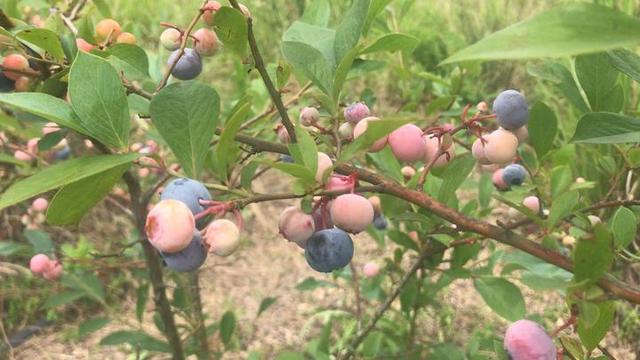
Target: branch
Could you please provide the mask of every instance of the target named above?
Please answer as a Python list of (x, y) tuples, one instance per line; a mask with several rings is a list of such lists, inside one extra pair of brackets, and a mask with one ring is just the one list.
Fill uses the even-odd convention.
[[(254, 60), (256, 68), (260, 74), (272, 100), (276, 107), (283, 123), (293, 143), (298, 142), (295, 133), (295, 128), (289, 117), (285, 106), (282, 101), (280, 94), (273, 84), (273, 83), (268, 73), (258, 47), (253, 31), (253, 21), (251, 17), (247, 17), (248, 33), (248, 41)], [(242, 11), (237, 1), (238, 0), (229, 0), (232, 6), (237, 10)]]

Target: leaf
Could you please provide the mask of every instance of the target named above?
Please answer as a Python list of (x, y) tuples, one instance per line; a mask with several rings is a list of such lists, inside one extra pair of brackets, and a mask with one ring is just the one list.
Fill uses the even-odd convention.
[(640, 20), (605, 6), (584, 3), (562, 5), (510, 26), (491, 35), (447, 58), (442, 64), (473, 60), (517, 59), (551, 57), (564, 57), (635, 45), (640, 43), (640, 39), (637, 35), (640, 31)]
[(243, 58), (247, 52), (248, 38), (248, 29), (247, 20), (241, 12), (234, 8), (226, 6), (224, 6), (216, 12), (215, 18), (216, 32), (224, 46)]
[(336, 30), (334, 50), (336, 62), (340, 62), (350, 50), (356, 46), (361, 35), (368, 12), (370, 3), (370, 0), (354, 0), (351, 7), (349, 9), (344, 15), (342, 21)]
[(389, 34), (386, 34), (374, 41), (374, 43), (364, 49), (361, 53), (364, 54), (368, 54), (378, 52), (412, 51), (418, 44), (418, 39), (409, 35), (401, 33), (393, 33)]
[(171, 349), (168, 344), (145, 333), (140, 331), (130, 331), (124, 330), (110, 333), (100, 341), (100, 345), (107, 346), (112, 346), (124, 344), (128, 344), (134, 347), (145, 350), (168, 353), (171, 353)]
[(21, 253), (28, 253), (30, 250), (30, 248), (24, 244), (16, 242), (6, 241), (0, 241), (0, 256), (4, 256), (6, 257)]
[(62, 226), (76, 224), (97, 204), (106, 196), (130, 166), (130, 163), (126, 163), (76, 182), (65, 186), (57, 192), (51, 201), (46, 213), (47, 221), (49, 224)]
[(590, 103), (591, 110), (595, 112), (600, 111), (617, 112), (621, 110), (624, 99), (622, 89), (618, 84), (618, 78), (619, 72), (612, 66), (606, 53), (598, 53), (578, 56), (575, 61), (575, 65), (576, 75)]
[(315, 0), (307, 3), (302, 17), (300, 20), (302, 22), (323, 27), (327, 27), (329, 23), (330, 18), (331, 14), (331, 8), (328, 0)]
[(84, 292), (75, 290), (77, 291), (71, 291), (60, 293), (48, 298), (43, 307), (47, 309), (54, 308), (63, 305), (69, 304), (81, 298), (85, 295)]
[(580, 342), (577, 338), (567, 336), (563, 336), (559, 338), (559, 339), (565, 351), (571, 356), (576, 359), (583, 359), (585, 355), (582, 346)]
[(220, 100), (218, 94), (213, 88), (198, 82), (177, 82), (166, 87), (155, 95), (150, 105), (150, 112), (154, 124), (177, 158), (188, 176), (194, 178), (198, 176), (203, 167), (210, 143), (215, 131), (220, 108)]
[(13, 107), (56, 123), (62, 127), (70, 128), (82, 134), (89, 135), (91, 134), (84, 128), (80, 120), (73, 111), (70, 105), (63, 100), (47, 94), (39, 93), (32, 93), (27, 92), (23, 93), (0, 93), (0, 103)]
[(87, 157), (70, 160), (49, 167), (15, 184), (5, 191), (0, 200), (0, 210), (28, 199), (34, 196), (92, 176), (103, 172), (118, 166), (129, 163), (139, 157), (139, 154), (125, 154), (123, 155), (106, 155)]
[(119, 149), (126, 149), (128, 144), (130, 125), (127, 97), (119, 75), (112, 65), (102, 58), (81, 51), (72, 65), (69, 76), (69, 94), (73, 109), (80, 119), (83, 126), (91, 136), (103, 143)]
[(589, 234), (578, 241), (574, 253), (574, 282), (582, 284), (592, 284), (596, 282), (609, 270), (614, 260), (613, 243), (612, 237), (607, 227), (601, 224), (595, 226), (592, 234)]
[(66, 286), (82, 292), (85, 296), (94, 300), (106, 306), (105, 299), (105, 291), (102, 282), (93, 273), (86, 273), (78, 275), (74, 273), (66, 273), (62, 279), (62, 283)]
[(615, 313), (615, 303), (612, 301), (608, 301), (597, 304), (599, 315), (596, 321), (592, 325), (584, 322), (582, 317), (578, 317), (577, 332), (584, 346), (590, 351), (594, 350), (607, 333), (613, 322)]
[(406, 233), (395, 229), (391, 229), (387, 231), (388, 237), (394, 242), (399, 245), (405, 248), (414, 250), (419, 252), (419, 247)]
[(578, 123), (573, 138), (570, 140), (575, 143), (598, 144), (610, 144), (633, 143), (640, 142), (640, 119), (634, 118), (619, 114), (602, 112), (588, 113), (582, 116)]
[(321, 287), (336, 287), (336, 285), (330, 282), (322, 280), (317, 280), (311, 277), (308, 277), (301, 282), (297, 284), (295, 288), (300, 291), (307, 291), (314, 290)]
[(246, 119), (251, 108), (251, 104), (248, 100), (247, 101), (237, 104), (229, 118), (225, 123), (223, 130), (220, 137), (216, 155), (218, 160), (220, 170), (224, 172), (223, 174), (219, 174), (220, 177), (227, 178), (228, 174), (228, 167), (232, 160), (229, 156), (232, 147), (234, 143), (235, 137), (245, 119)]
[(441, 201), (447, 201), (450, 197), (454, 196), (456, 191), (462, 184), (469, 175), (475, 166), (476, 162), (472, 156), (468, 155), (464, 155), (456, 159), (446, 167), (444, 171), (440, 177), (443, 181), (438, 194), (438, 199)]
[(612, 50), (607, 53), (612, 66), (613, 66), (621, 72), (637, 82), (640, 82), (640, 56), (630, 50), (622, 49)]
[(546, 61), (542, 63), (531, 63), (527, 64), (528, 73), (543, 80), (552, 82), (571, 103), (582, 113), (589, 112), (590, 110), (585, 102), (580, 90), (577, 85), (571, 72), (563, 65), (556, 62)]
[(149, 60), (147, 55), (145, 51), (141, 48), (135, 45), (120, 43), (112, 45), (108, 48), (108, 52), (112, 55), (118, 58), (134, 68), (141, 73), (148, 76), (149, 72)]
[(148, 298), (149, 291), (149, 287), (148, 282), (140, 285), (136, 291), (136, 317), (140, 323), (142, 322), (146, 305)]
[(50, 254), (54, 252), (55, 248), (53, 243), (48, 233), (40, 230), (36, 230), (27, 229), (23, 233), (28, 242), (32, 245), (34, 253), (39, 253)]
[(296, 162), (297, 163), (307, 168), (310, 173), (316, 174), (318, 166), (318, 150), (315, 141), (308, 132), (299, 126), (295, 128), (297, 143), (293, 143), (289, 144), (290, 153)]
[(411, 122), (411, 119), (382, 119), (384, 120), (368, 121), (366, 131), (359, 137), (350, 144), (344, 148), (340, 158), (340, 162), (344, 162), (348, 161), (356, 155), (360, 151), (368, 148), (378, 140), (384, 137), (403, 125)]
[(90, 319), (83, 322), (79, 325), (78, 330), (78, 334), (80, 337), (84, 337), (102, 328), (107, 325), (110, 321), (110, 319), (104, 318), (93, 318), (95, 319)]
[(554, 112), (545, 104), (541, 102), (536, 102), (533, 106), (530, 113), (530, 118), (527, 126), (529, 133), (529, 142), (535, 150), (538, 158), (542, 158), (553, 146), (553, 142), (556, 136), (558, 128), (557, 119)]
[(40, 139), (38, 141), (37, 147), (39, 152), (44, 152), (50, 150), (58, 144), (64, 139), (66, 135), (66, 131), (56, 131), (45, 135)]
[(621, 249), (625, 248), (634, 241), (638, 228), (636, 215), (633, 211), (625, 207), (620, 207), (614, 215), (611, 221), (611, 228), (615, 242), (617, 247)]
[(295, 177), (301, 179), (306, 183), (310, 183), (315, 182), (315, 173), (312, 173), (306, 166), (299, 164), (293, 163), (276, 163), (265, 161), (261, 161), (261, 163), (286, 173)]
[(236, 319), (234, 313), (231, 311), (226, 311), (223, 315), (220, 321), (220, 335), (225, 347), (228, 347), (232, 336), (236, 326)]
[(258, 317), (271, 306), (276, 302), (278, 298), (276, 297), (265, 297), (261, 302), (257, 313), (256, 318)]
[(343, 58), (340, 62), (335, 72), (335, 78), (333, 86), (333, 92), (332, 94), (334, 102), (337, 103), (339, 99), (341, 91), (343, 90), (343, 85), (346, 80), (350, 70), (357, 56), (361, 51), (361, 45), (355, 47), (345, 54)]
[(572, 212), (573, 208), (577, 205), (579, 198), (579, 193), (576, 191), (570, 191), (566, 192), (555, 199), (553, 201), (547, 221), (547, 226), (552, 229), (559, 221)]
[(366, 34), (369, 30), (374, 20), (383, 12), (385, 8), (392, 0), (372, 0), (369, 9), (363, 30)]
[(44, 50), (56, 59), (60, 63), (64, 62), (65, 56), (64, 52), (59, 36), (53, 31), (42, 28), (36, 28), (32, 29), (28, 29), (20, 31), (15, 35), (19, 39), (25, 41), (38, 47)]
[(474, 280), (474, 286), (489, 307), (493, 309), (497, 314), (510, 321), (516, 321), (525, 317), (526, 314), (525, 303), (519, 288), (510, 282), (502, 278), (492, 277), (480, 278)]

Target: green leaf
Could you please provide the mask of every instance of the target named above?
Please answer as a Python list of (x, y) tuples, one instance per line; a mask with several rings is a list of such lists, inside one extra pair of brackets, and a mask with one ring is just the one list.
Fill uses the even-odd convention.
[(110, 321), (110, 319), (104, 318), (93, 318), (95, 319), (90, 319), (83, 322), (79, 325), (78, 330), (78, 334), (80, 337), (84, 337), (102, 328), (107, 325)]
[(323, 287), (336, 287), (336, 285), (330, 282), (322, 280), (316, 280), (315, 278), (309, 277), (297, 284), (295, 288), (300, 291), (308, 291)]
[(414, 250), (419, 252), (419, 247), (406, 233), (395, 229), (389, 229), (387, 232), (388, 237), (394, 242), (399, 245), (405, 248)]
[(216, 32), (224, 46), (234, 52), (239, 56), (244, 57), (247, 50), (248, 40), (248, 29), (247, 20), (241, 12), (231, 7), (223, 6), (220, 10), (216, 12), (215, 18)]
[(570, 191), (565, 193), (554, 199), (550, 211), (549, 216), (547, 220), (547, 226), (552, 229), (559, 221), (571, 213), (573, 209), (577, 204), (579, 199), (579, 193), (576, 191)]
[(343, 85), (347, 78), (354, 62), (357, 56), (361, 51), (361, 46), (357, 46), (347, 52), (343, 58), (340, 62), (336, 70), (332, 96), (333, 96), (334, 103), (338, 103), (339, 98), (341, 92), (343, 88)]
[(227, 178), (228, 174), (228, 166), (234, 160), (230, 158), (230, 154), (236, 154), (231, 152), (231, 149), (234, 144), (235, 137), (243, 122), (247, 117), (251, 107), (250, 99), (237, 104), (229, 118), (225, 123), (223, 130), (220, 137), (216, 155), (218, 160), (220, 172), (221, 171), (225, 172), (218, 175), (222, 178)]
[(315, 142), (312, 136), (305, 130), (299, 126), (295, 128), (297, 143), (293, 143), (289, 144), (290, 152), (296, 162), (297, 163), (306, 167), (311, 174), (316, 174), (318, 166), (318, 150)]
[(578, 56), (575, 61), (575, 65), (576, 75), (590, 103), (591, 110), (595, 112), (600, 111), (617, 112), (621, 110), (624, 99), (622, 88), (618, 84), (618, 78), (619, 72), (612, 66), (606, 53), (598, 53)]
[(315, 173), (313, 173), (305, 166), (300, 164), (292, 163), (276, 163), (265, 161), (259, 161), (268, 166), (276, 169), (303, 180), (306, 184), (307, 183), (315, 182)]
[(53, 31), (42, 28), (36, 28), (32, 29), (28, 29), (20, 31), (15, 35), (19, 39), (25, 41), (38, 47), (44, 50), (56, 59), (60, 63), (64, 61), (65, 57), (64, 51), (59, 36)]
[(353, 158), (358, 152), (368, 148), (378, 140), (384, 137), (403, 125), (411, 122), (411, 119), (382, 119), (384, 120), (368, 121), (366, 131), (359, 137), (350, 144), (344, 148), (340, 158), (340, 162), (346, 162)]
[(344, 15), (342, 21), (336, 30), (334, 50), (335, 52), (335, 58), (339, 63), (350, 50), (356, 46), (361, 35), (369, 10), (370, 0), (354, 0), (351, 7), (349, 9)]
[(383, 12), (385, 8), (392, 0), (372, 0), (369, 9), (363, 30), (366, 34), (369, 30), (374, 20)]
[(93, 0), (93, 2), (100, 13), (104, 18), (111, 18), (112, 16), (111, 10), (109, 6), (106, 1), (107, 0)]
[(38, 142), (37, 146), (39, 152), (44, 152), (50, 150), (58, 144), (64, 139), (66, 135), (66, 131), (57, 131), (44, 135)]
[(257, 313), (256, 318), (258, 317), (276, 302), (278, 298), (276, 297), (265, 297), (261, 302)]
[(77, 58), (72, 65), (69, 76), (69, 94), (73, 110), (78, 116), (83, 126), (91, 136), (103, 143), (119, 149), (126, 149), (128, 144), (130, 125), (128, 104), (126, 94), (119, 75), (112, 65), (100, 57), (83, 52), (78, 52)]
[(80, 120), (69, 105), (63, 100), (47, 94), (39, 93), (32, 93), (26, 92), (24, 93), (0, 93), (0, 103), (13, 107), (56, 123), (62, 127), (70, 128), (82, 134), (89, 135), (91, 133), (84, 128)]
[(586, 3), (562, 5), (510, 26), (491, 35), (447, 58), (442, 64), (471, 60), (517, 59), (551, 57), (564, 57), (601, 51), (640, 44), (640, 39), (637, 35), (640, 31), (640, 20), (605, 6)]
[(93, 273), (86, 273), (78, 275), (74, 273), (66, 273), (62, 279), (62, 283), (66, 286), (82, 292), (85, 296), (94, 300), (106, 306), (105, 299), (105, 291), (102, 282)]
[(568, 100), (582, 113), (588, 112), (590, 111), (572, 74), (565, 66), (556, 62), (546, 61), (541, 63), (531, 63), (527, 64), (528, 73), (543, 80), (553, 83)]
[(220, 108), (220, 100), (218, 94), (213, 88), (198, 82), (178, 82), (168, 86), (155, 95), (150, 105), (151, 116), (154, 124), (177, 158), (188, 176), (193, 178), (198, 176), (203, 167), (210, 143), (215, 131)]
[(0, 200), (0, 210), (28, 199), (34, 196), (92, 176), (103, 172), (118, 166), (129, 163), (139, 157), (139, 154), (125, 154), (123, 155), (106, 155), (87, 157), (70, 160), (49, 167), (15, 184), (5, 191)]
[(409, 35), (401, 33), (389, 33), (391, 34), (386, 34), (374, 41), (374, 43), (364, 49), (361, 53), (366, 54), (380, 52), (412, 51), (418, 44), (418, 39)]
[(220, 335), (225, 347), (229, 346), (232, 336), (236, 326), (236, 321), (235, 314), (231, 311), (226, 311), (223, 315), (220, 321)]
[(497, 314), (506, 319), (512, 321), (516, 321), (525, 317), (526, 313), (524, 300), (519, 288), (510, 282), (502, 278), (492, 277), (480, 278), (474, 280), (474, 286), (489, 307), (493, 309)]
[(602, 112), (588, 113), (581, 117), (576, 128), (575, 133), (571, 141), (575, 143), (600, 144), (611, 144), (634, 143), (640, 142), (640, 119), (634, 118), (619, 114)]
[(100, 341), (100, 345), (107, 346), (112, 346), (124, 344), (128, 344), (134, 347), (144, 350), (167, 353), (171, 353), (171, 349), (167, 343), (140, 331), (130, 331), (125, 330), (121, 331), (117, 331), (110, 334), (105, 337)]
[(130, 166), (130, 163), (126, 163), (65, 186), (57, 192), (51, 201), (46, 213), (48, 223), (59, 226), (76, 224), (98, 203), (106, 196)]
[(137, 288), (136, 293), (136, 317), (140, 323), (142, 322), (144, 315), (145, 308), (147, 303), (149, 291), (149, 283), (143, 283)]
[(535, 150), (538, 158), (542, 158), (552, 147), (558, 128), (557, 123), (557, 119), (554, 112), (545, 104), (541, 102), (536, 102), (533, 106), (530, 113), (530, 118), (527, 126), (529, 133), (529, 142)]
[(34, 253), (39, 253), (50, 254), (54, 252), (54, 245), (48, 233), (40, 230), (35, 230), (27, 229), (23, 233), (29, 243), (32, 245)]
[(633, 211), (625, 207), (620, 207), (613, 216), (611, 223), (611, 228), (615, 242), (617, 247), (623, 249), (627, 247), (630, 243), (634, 241), (638, 228), (636, 215)]
[(637, 82), (640, 82), (640, 56), (630, 50), (622, 49), (612, 50), (607, 53), (612, 66), (613, 66), (621, 72)]
[(326, 27), (329, 23), (330, 18), (331, 14), (331, 8), (328, 0), (315, 0), (311, 2), (307, 2), (303, 15), (300, 21), (313, 25), (316, 25), (322, 27)]
[(559, 339), (565, 351), (571, 356), (575, 359), (583, 359), (585, 355), (582, 346), (580, 342), (577, 338), (566, 336), (561, 336)]
[(145, 51), (141, 48), (135, 45), (129, 44), (118, 43), (113, 45), (108, 48), (108, 52), (112, 55), (118, 58), (134, 68), (141, 73), (148, 76), (149, 72), (149, 62), (148, 57)]
[(27, 253), (30, 249), (26, 244), (8, 241), (0, 241), (0, 256), (6, 256), (6, 257), (21, 253)]
[(574, 253), (574, 282), (582, 284), (590, 284), (594, 283), (598, 280), (609, 270), (614, 259), (613, 242), (612, 236), (606, 226), (599, 224), (594, 227), (594, 231), (578, 241)]
[(62, 305), (66, 305), (72, 303), (77, 300), (85, 296), (84, 292), (75, 290), (76, 291), (69, 291), (57, 294), (49, 297), (43, 306), (45, 309), (49, 309), (57, 307)]
[(455, 196), (455, 192), (469, 175), (474, 168), (476, 163), (475, 159), (470, 155), (463, 155), (465, 156), (458, 157), (447, 166), (440, 177), (443, 181), (438, 194), (438, 199), (441, 201), (447, 201), (450, 197)]
[(615, 313), (615, 303), (612, 301), (608, 301), (597, 304), (599, 316), (593, 324), (587, 324), (582, 317), (578, 317), (577, 332), (584, 346), (590, 351), (594, 350), (607, 333), (613, 322)]

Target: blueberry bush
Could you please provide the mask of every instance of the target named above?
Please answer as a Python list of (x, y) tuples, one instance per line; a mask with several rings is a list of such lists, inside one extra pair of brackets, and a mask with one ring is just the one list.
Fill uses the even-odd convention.
[[(317, 310), (323, 321), (305, 347), (265, 354), (252, 350), (249, 358), (308, 359), (392, 358), (415, 359), (613, 359), (604, 337), (630, 343), (639, 357), (640, 247), (638, 236), (639, 99), (640, 57), (633, 49), (640, 44), (640, 8), (630, 2), (563, 2), (479, 39), (471, 45), (449, 44), (422, 31), (403, 32), (401, 24), (424, 9), (419, 2), (398, 0), (290, 1), (294, 11), (281, 39), (267, 39), (276, 27), (272, 14), (239, 3), (210, 1), (180, 7), (192, 20), (171, 24), (172, 18), (155, 19), (157, 32), (120, 22), (111, 3), (103, 0), (37, 1), (0, 0), (0, 154), (2, 293), (12, 288), (44, 301), (2, 300), (4, 346), (0, 351), (14, 356), (7, 332), (43, 313), (51, 320), (62, 321), (70, 306), (83, 314), (76, 336), (80, 338), (115, 323), (120, 329), (109, 333), (99, 342), (141, 357), (222, 358), (228, 350), (243, 348), (234, 311), (214, 320), (202, 305), (199, 271), (210, 257), (228, 257), (243, 251), (242, 240), (252, 223), (245, 221), (250, 204), (287, 200), (288, 207), (272, 217), (273, 226), (315, 273), (296, 286), (301, 291), (344, 283), (354, 294), (341, 306)], [(460, 343), (441, 331), (426, 337), (421, 318), (443, 316), (443, 299), (458, 281), (469, 281), (487, 308), (510, 325), (489, 328), (479, 319), (473, 337)], [(527, 294), (545, 291), (565, 299), (560, 313), (549, 314), (528, 308)], [(96, 229), (112, 220), (124, 238), (86, 239), (77, 225), (89, 218)], [(384, 256), (359, 268), (351, 261), (363, 242), (373, 242)], [(269, 171), (288, 186), (289, 192), (258, 192), (254, 185)], [(153, 308), (153, 331), (142, 325), (147, 305)], [(135, 302), (135, 320), (122, 314), (123, 302)], [(261, 300), (258, 316), (278, 300), (268, 296)], [(518, 62), (525, 71), (502, 81)], [(207, 64), (223, 56), (226, 66)], [(109, 213), (96, 215), (97, 204)], [(275, 258), (273, 266), (287, 266)]]

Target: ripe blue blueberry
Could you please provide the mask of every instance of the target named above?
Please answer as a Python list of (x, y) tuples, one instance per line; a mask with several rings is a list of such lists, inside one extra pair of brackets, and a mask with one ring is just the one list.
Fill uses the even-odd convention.
[[(193, 214), (196, 215), (205, 210), (205, 207), (200, 204), (198, 200), (211, 200), (211, 195), (203, 184), (198, 181), (186, 178), (179, 178), (171, 181), (164, 189), (161, 194), (160, 199), (163, 200), (171, 199), (180, 201), (186, 204)], [(197, 221), (198, 228), (205, 227), (208, 219), (204, 218)]]
[(190, 244), (184, 249), (175, 253), (161, 253), (162, 256), (167, 266), (171, 269), (178, 272), (191, 272), (197, 270), (205, 261), (207, 257), (207, 251), (203, 245), (200, 233), (196, 231)]
[(71, 155), (71, 149), (67, 144), (66, 146), (59, 150), (55, 152), (55, 158), (58, 160), (67, 160)]
[[(191, 80), (197, 77), (201, 73), (202, 69), (202, 61), (200, 57), (196, 51), (190, 48), (186, 48), (183, 55), (172, 70), (172, 75), (176, 78), (182, 80)], [(179, 49), (170, 54), (168, 62), (169, 67), (175, 60), (179, 53)]]
[(526, 177), (527, 173), (526, 169), (522, 165), (516, 164), (511, 164), (504, 168), (502, 173), (502, 177), (503, 181), (507, 186), (522, 185)]
[(524, 96), (516, 90), (507, 90), (498, 95), (493, 104), (493, 111), (496, 115), (498, 124), (505, 129), (510, 130), (515, 130), (527, 124), (529, 116), (529, 111), (527, 102)]
[(14, 90), (15, 86), (15, 82), (12, 80), (6, 77), (3, 72), (0, 72), (0, 93), (10, 92)]
[(327, 273), (341, 268), (349, 264), (354, 254), (354, 248), (352, 240), (347, 233), (339, 229), (324, 229), (315, 233), (307, 240), (305, 251), (305, 257), (310, 267), (319, 272)]
[(376, 229), (381, 230), (386, 230), (388, 226), (388, 222), (385, 217), (381, 214), (376, 214), (375, 218), (374, 216), (373, 224)]
[(286, 163), (294, 163), (294, 159), (289, 155), (283, 154), (281, 154), (279, 158), (281, 162)]

